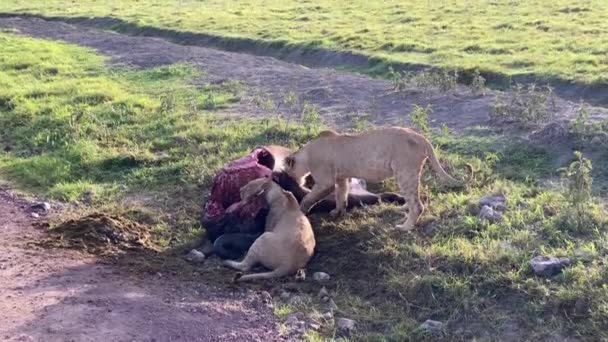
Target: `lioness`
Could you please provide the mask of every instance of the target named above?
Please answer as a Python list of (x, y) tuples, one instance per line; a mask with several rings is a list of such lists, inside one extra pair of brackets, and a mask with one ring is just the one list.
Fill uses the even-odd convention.
[(268, 203), (270, 209), (266, 219), (265, 232), (253, 243), (242, 262), (229, 260), (223, 261), (226, 266), (243, 271), (248, 271), (254, 266), (259, 263), (272, 271), (241, 276), (235, 279), (241, 281), (279, 277), (293, 273), (305, 266), (314, 253), (315, 240), (311, 224), (305, 215), (301, 212), (297, 201), (291, 193), (284, 190), (270, 178), (260, 178), (252, 181), (241, 188), (241, 198), (245, 199), (254, 196), (263, 195)]
[(423, 165), (428, 157), (432, 169), (446, 185), (455, 187), (464, 185), (447, 174), (438, 161), (431, 144), (424, 136), (410, 129), (397, 127), (372, 130), (357, 134), (340, 134), (330, 130), (321, 132), (319, 136), (285, 159), (285, 170), (292, 178), (300, 180), (310, 172), (315, 181), (314, 189), (301, 201), (300, 208), (306, 214), (311, 206), (335, 189), (336, 207), (330, 214), (335, 217), (345, 211), (348, 192), (349, 178), (354, 177), (372, 181), (380, 181), (394, 175), (409, 208), (409, 214), (404, 224), (397, 225), (397, 229), (405, 231), (413, 229), (424, 208), (419, 196), (420, 180)]

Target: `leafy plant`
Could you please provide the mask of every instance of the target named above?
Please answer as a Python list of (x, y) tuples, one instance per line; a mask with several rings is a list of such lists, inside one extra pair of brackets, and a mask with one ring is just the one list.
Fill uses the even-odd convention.
[(576, 158), (568, 167), (559, 169), (567, 183), (567, 189), (566, 196), (573, 213), (568, 213), (569, 219), (573, 219), (576, 225), (575, 230), (585, 229), (585, 224), (588, 220), (587, 211), (591, 204), (591, 189), (593, 180), (591, 175), (592, 165), (591, 161), (583, 157), (581, 151), (575, 151), (574, 154)]
[(429, 120), (429, 116), (432, 112), (432, 107), (430, 104), (423, 108), (417, 105), (414, 106), (410, 114), (410, 118), (415, 127), (416, 127), (425, 135), (429, 135), (430, 133)]

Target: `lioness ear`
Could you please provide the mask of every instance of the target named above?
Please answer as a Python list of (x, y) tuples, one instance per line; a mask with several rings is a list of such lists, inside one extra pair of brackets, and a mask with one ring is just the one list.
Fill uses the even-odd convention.
[(293, 156), (292, 155), (285, 157), (285, 165), (289, 168), (293, 168), (294, 164), (295, 164), (295, 160)]

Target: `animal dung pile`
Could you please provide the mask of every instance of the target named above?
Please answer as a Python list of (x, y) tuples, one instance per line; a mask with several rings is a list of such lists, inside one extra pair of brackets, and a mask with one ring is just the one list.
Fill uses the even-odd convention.
[(65, 221), (49, 229), (50, 237), (44, 241), (45, 244), (57, 247), (62, 247), (80, 249), (96, 254), (111, 254), (123, 250), (148, 249), (153, 247), (147, 227), (123, 217), (99, 213), (94, 213), (89, 215), (78, 218)]

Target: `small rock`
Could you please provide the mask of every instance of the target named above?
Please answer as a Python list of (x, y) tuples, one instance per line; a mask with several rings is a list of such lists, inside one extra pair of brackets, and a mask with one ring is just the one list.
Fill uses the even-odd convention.
[(327, 311), (329, 312), (325, 312), (322, 316), (322, 318), (326, 321), (330, 321), (332, 320), (334, 316), (333, 317), (333, 312), (331, 311)]
[(325, 287), (322, 287), (319, 292), (318, 295), (322, 302), (328, 302), (330, 298), (329, 293)]
[(264, 304), (268, 304), (272, 303), (272, 296), (269, 292), (265, 291), (262, 291), (260, 294), (260, 296)]
[(487, 206), (495, 210), (502, 211), (506, 210), (506, 198), (502, 195), (489, 195), (482, 197), (479, 201), (479, 207), (484, 208), (482, 207)]
[(355, 331), (356, 327), (356, 321), (346, 318), (339, 318), (336, 322), (336, 326), (338, 334), (342, 336), (349, 336)]
[(604, 132), (600, 133), (600, 134), (593, 137), (590, 142), (591, 148), (595, 150), (603, 149), (608, 142), (608, 133)]
[(39, 218), (39, 214), (34, 212), (33, 212), (29, 214), (31, 215), (30, 216), (33, 218)]
[(327, 301), (327, 309), (333, 312), (333, 311), (338, 310), (338, 306), (337, 305), (332, 298)]
[(315, 272), (313, 275), (313, 279), (318, 282), (325, 282), (329, 280), (330, 278), (329, 274), (322, 272)]
[(482, 206), (479, 216), (482, 219), (488, 220), (490, 222), (496, 222), (501, 220), (502, 218), (502, 214), (498, 211), (496, 211), (489, 206)]
[(296, 315), (292, 314), (287, 317), (285, 323), (287, 326), (292, 327), (290, 328), (296, 327), (299, 325), (300, 321), (297, 317)]
[(557, 208), (553, 206), (545, 205), (543, 207), (543, 211), (544, 215), (548, 217), (555, 216), (557, 213)]
[(51, 205), (47, 202), (39, 202), (32, 204), (30, 207), (30, 209), (35, 210), (46, 212), (50, 211), (51, 207)]
[(201, 263), (205, 261), (205, 255), (201, 252), (195, 249), (193, 249), (187, 254), (186, 259), (189, 261), (195, 263)]
[(570, 265), (571, 261), (567, 258), (558, 258), (550, 256), (537, 256), (530, 260), (530, 264), (533, 270), (535, 275), (545, 277), (549, 277), (554, 275), (560, 272), (565, 267)]
[(290, 299), (291, 295), (291, 293), (287, 291), (283, 290), (282, 290), (280, 294), (280, 296), (281, 300), (286, 301), (288, 301)]
[(439, 321), (436, 321), (428, 319), (423, 323), (415, 330), (418, 332), (423, 332), (423, 331), (431, 334), (435, 336), (440, 336), (442, 335), (443, 323)]
[(288, 304), (292, 305), (296, 305), (300, 304), (304, 302), (304, 300), (301, 296), (297, 295), (293, 295), (295, 296), (291, 296), (287, 301)]
[(312, 323), (309, 325), (310, 329), (317, 331), (320, 330), (321, 327), (320, 324), (314, 323)]
[(584, 298), (578, 298), (575, 303), (574, 307), (576, 314), (580, 315), (584, 315), (588, 313), (590, 309), (591, 306), (588, 300)]
[(213, 244), (207, 239), (205, 239), (201, 246), (198, 247), (201, 252), (207, 256), (213, 254)]

